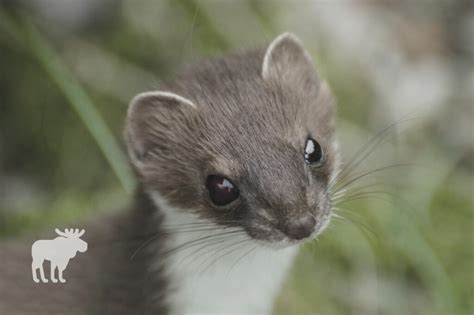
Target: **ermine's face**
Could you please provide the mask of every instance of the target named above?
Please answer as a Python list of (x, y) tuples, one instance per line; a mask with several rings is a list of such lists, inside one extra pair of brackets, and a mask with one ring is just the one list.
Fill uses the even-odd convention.
[(273, 42), (265, 52), (225, 58), (207, 62), (189, 73), (190, 77), (176, 84), (175, 90), (182, 95), (166, 92), (152, 92), (141, 94), (133, 100), (129, 112), (126, 136), (133, 163), (146, 191), (157, 193), (176, 208), (191, 212), (204, 219), (220, 225), (241, 227), (251, 238), (270, 245), (283, 246), (311, 238), (321, 232), (329, 222), (331, 207), (329, 188), (336, 169), (337, 154), (334, 136), (332, 99), (328, 87), (319, 81), (308, 55), (297, 39), (290, 35), (282, 35)]
[[(285, 136), (274, 130), (262, 130), (258, 128), (240, 135), (250, 140), (246, 143), (238, 144), (230, 138), (224, 142), (231, 144), (222, 148), (215, 148), (215, 153), (220, 150), (221, 154), (210, 158), (210, 162), (201, 175), (202, 185), (201, 195), (207, 206), (209, 215), (219, 222), (235, 222), (242, 226), (251, 237), (265, 242), (291, 244), (306, 239), (318, 234), (329, 222), (331, 205), (328, 187), (334, 168), (334, 154), (332, 144), (322, 139), (321, 135), (304, 127), (290, 136)], [(216, 138), (222, 138), (222, 133), (217, 133)]]

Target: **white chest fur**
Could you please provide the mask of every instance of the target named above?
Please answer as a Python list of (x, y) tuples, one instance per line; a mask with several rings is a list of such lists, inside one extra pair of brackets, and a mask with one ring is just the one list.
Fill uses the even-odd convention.
[(165, 227), (177, 231), (172, 233), (168, 245), (171, 252), (166, 256), (165, 264), (171, 284), (171, 290), (168, 295), (172, 314), (199, 315), (262, 315), (270, 313), (274, 302), (297, 251), (297, 246), (277, 250), (264, 247), (237, 230), (209, 225), (202, 221), (203, 225), (198, 227), (187, 225), (197, 223), (197, 218), (188, 212), (170, 207), (159, 195), (152, 195), (153, 199), (165, 213)]

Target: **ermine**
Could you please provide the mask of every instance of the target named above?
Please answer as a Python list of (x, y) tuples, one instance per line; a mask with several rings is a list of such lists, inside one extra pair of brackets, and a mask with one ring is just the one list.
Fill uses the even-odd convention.
[(115, 314), (210, 314), (262, 315), (269, 314), (301, 244), (312, 240), (328, 225), (331, 215), (331, 182), (338, 168), (334, 118), (334, 102), (328, 85), (319, 78), (309, 54), (294, 35), (285, 33), (273, 40), (267, 48), (207, 59), (187, 68), (172, 81), (161, 85), (159, 90), (140, 93), (129, 104), (124, 135), (131, 163), (138, 180), (135, 196), (128, 209), (78, 226), (86, 231), (82, 237), (89, 249), (72, 260), (64, 271), (66, 283), (35, 283), (31, 277), (31, 243), (7, 241), (0, 245), (0, 314)]

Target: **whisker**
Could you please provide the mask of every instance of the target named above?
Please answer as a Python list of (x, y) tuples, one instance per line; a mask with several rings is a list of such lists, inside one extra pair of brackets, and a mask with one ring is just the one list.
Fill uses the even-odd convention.
[[(408, 210), (415, 211), (416, 208), (409, 202), (396, 194), (391, 192), (383, 191), (377, 191), (375, 192), (367, 192), (364, 194), (361, 193), (359, 196), (350, 196), (345, 199), (340, 200), (333, 203), (336, 205), (340, 205), (354, 200), (367, 199), (372, 199), (379, 200), (383, 201), (392, 206), (396, 207), (400, 204), (408, 209)], [(394, 199), (385, 198), (381, 196), (386, 195)], [(397, 201), (398, 203), (394, 202)]]
[(354, 213), (345, 209), (341, 208), (334, 208), (334, 210), (343, 212), (347, 215), (345, 216), (341, 216), (341, 215), (334, 217), (342, 220), (347, 222), (351, 222), (357, 225), (374, 237), (378, 236), (377, 235), (374, 230), (360, 219), (355, 219), (354, 217)]
[(185, 226), (199, 226), (203, 225), (216, 226), (217, 223), (224, 224), (229, 223), (242, 223), (242, 220), (225, 220), (219, 221), (219, 220), (215, 222), (202, 221), (198, 222), (194, 222), (175, 224), (161, 224), (160, 226), (168, 227)]
[(179, 263), (183, 262), (190, 257), (191, 257), (195, 254), (209, 247), (211, 247), (211, 249), (200, 253), (200, 257), (203, 257), (214, 249), (215, 246), (221, 244), (230, 240), (234, 238), (236, 236), (234, 235), (227, 235), (221, 237), (217, 240), (211, 241), (207, 241), (203, 242), (204, 244), (185, 256)]
[[(356, 167), (357, 167), (359, 163), (367, 158), (367, 156), (361, 159), (364, 153), (371, 148), (373, 149), (369, 151), (369, 156), (380, 142), (380, 140), (384, 140), (384, 138), (387, 134), (393, 128), (399, 124), (399, 122), (395, 122), (384, 128), (373, 136), (358, 150), (350, 157), (350, 162), (341, 168), (338, 177), (342, 179)], [(331, 187), (332, 182), (328, 183)]]
[(339, 190), (347, 187), (353, 183), (359, 180), (375, 173), (394, 168), (401, 167), (413, 166), (413, 164), (409, 163), (398, 163), (400, 164), (395, 164), (382, 167), (367, 171), (368, 172), (360, 173), (355, 175), (351, 178), (347, 179), (343, 184), (342, 182), (340, 187), (336, 188), (335, 193)]
[(336, 204), (339, 202), (348, 200), (354, 197), (366, 196), (377, 195), (387, 195), (392, 197), (396, 197), (395, 196), (393, 193), (386, 191), (361, 191), (356, 193), (355, 193), (345, 196), (335, 198), (331, 199)]
[(351, 201), (363, 199), (371, 199), (380, 200), (385, 202), (391, 205), (396, 205), (392, 200), (378, 196), (358, 196), (360, 197), (356, 197), (341, 201), (342, 202), (337, 203), (337, 205), (341, 205)]
[[(165, 235), (181, 233), (190, 233), (197, 232), (210, 231), (214, 231), (218, 229), (219, 228), (214, 225), (210, 225), (209, 227), (197, 227), (199, 228), (186, 227), (174, 229), (160, 229), (156, 232), (145, 234), (140, 235), (135, 238), (129, 240), (139, 240), (145, 238), (149, 238), (158, 237), (162, 235)], [(231, 228), (229, 227), (223, 227), (226, 228)]]
[[(215, 263), (219, 260), (228, 255), (240, 249), (243, 246), (239, 246), (235, 248), (234, 248), (229, 251), (227, 251), (221, 255), (217, 257), (208, 264), (206, 268), (201, 272), (204, 273)], [(238, 241), (233, 243), (227, 247), (225, 248), (230, 248), (240, 244), (244, 245), (248, 245), (246, 244), (242, 244), (251, 241), (248, 239), (244, 239), (240, 241)]]
[(366, 185), (365, 185), (353, 187), (351, 186), (340, 190), (333, 193), (331, 199), (333, 200), (345, 195), (348, 193), (355, 193), (361, 191), (365, 189), (371, 188), (376, 186), (379, 187), (384, 185), (378, 182), (374, 182)]
[(395, 126), (417, 119), (415, 116), (411, 118), (401, 119), (398, 121), (391, 124), (384, 128), (372, 137), (358, 150), (351, 157), (349, 163), (342, 167), (336, 176), (329, 182), (328, 187), (332, 187), (336, 182), (344, 180), (350, 175), (352, 171), (356, 169), (359, 165), (373, 153), (379, 144), (383, 142), (390, 133)]
[[(130, 259), (132, 260), (138, 253), (138, 252), (160, 236), (170, 234), (182, 233), (184, 231), (171, 231), (169, 232), (160, 232), (154, 235), (148, 239), (140, 245), (138, 247), (132, 255)], [(209, 235), (204, 236), (206, 237), (196, 239), (192, 241), (180, 245), (184, 245), (189, 244), (195, 241), (198, 241), (202, 239), (206, 239), (211, 237), (216, 236), (234, 233), (242, 233), (242, 231), (230, 231), (226, 232), (222, 232), (217, 234)], [(214, 230), (216, 229), (205, 229), (202, 231), (207, 231)], [(198, 230), (192, 230), (190, 231), (186, 231), (189, 232), (198, 232)], [(168, 254), (167, 250), (164, 254)], [(180, 246), (176, 247), (179, 248)]]
[[(116, 237), (99, 241), (94, 245), (108, 245), (112, 244), (133, 243), (145, 239), (145, 242), (149, 242), (161, 236), (165, 235), (169, 235), (181, 233), (189, 233), (207, 231), (214, 231), (223, 227), (219, 227), (214, 224), (209, 224), (208, 226), (186, 227), (177, 228), (173, 229), (166, 228), (162, 229), (160, 224), (156, 232), (152, 232), (140, 234), (133, 233), (134, 235), (129, 237), (123, 236), (123, 238)], [(231, 228), (230, 226), (223, 228)], [(128, 235), (125, 232), (124, 235)], [(145, 243), (141, 245), (146, 245)]]
[[(208, 247), (212, 247), (210, 249), (205, 251), (201, 253), (201, 257), (203, 257), (207, 254), (217, 249), (214, 245), (218, 245), (229, 241), (229, 240), (233, 241), (236, 237), (236, 235), (228, 235), (226, 236), (225, 236), (216, 242), (214, 242), (211, 244), (210, 245), (207, 240), (206, 243), (208, 244), (205, 244), (199, 248), (198, 249), (197, 251), (192, 251), (194, 252), (190, 254), (192, 254), (199, 251), (204, 249)], [(237, 237), (241, 236), (242, 237), (245, 235), (237, 235)], [(225, 246), (222, 248), (225, 248), (226, 244), (222, 245)]]
[(233, 268), (241, 261), (252, 252), (259, 246), (257, 245), (255, 245), (255, 246), (251, 248), (242, 255), (233, 263), (228, 272), (228, 274), (230, 274)]
[(203, 241), (207, 242), (210, 239), (212, 239), (219, 236), (226, 235), (235, 235), (233, 236), (241, 235), (245, 235), (245, 231), (244, 233), (242, 229), (237, 231), (232, 231), (222, 232), (218, 234), (208, 235), (181, 244), (169, 250), (165, 251), (162, 255), (162, 257), (167, 257), (179, 250), (183, 249), (187, 249), (191, 247), (201, 245)]

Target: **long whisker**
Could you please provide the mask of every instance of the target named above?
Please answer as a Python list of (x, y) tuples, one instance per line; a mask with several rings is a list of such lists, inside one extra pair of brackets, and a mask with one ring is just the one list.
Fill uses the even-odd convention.
[[(204, 244), (184, 257), (181, 261), (185, 261), (188, 258), (199, 252), (201, 257), (205, 257), (208, 253), (214, 250), (215, 250), (215, 246), (223, 243), (233, 239), (234, 237), (235, 239), (235, 235), (227, 235), (222, 237), (217, 240), (211, 241), (205, 241)], [(210, 249), (203, 252), (200, 252), (203, 250), (210, 247)]]
[(230, 273), (235, 266), (246, 257), (258, 247), (258, 245), (255, 245), (255, 246), (251, 248), (238, 258), (231, 266), (228, 273), (229, 275)]
[[(185, 231), (179, 231), (159, 232), (152, 236), (140, 245), (138, 247), (131, 256), (131, 260), (137, 255), (139, 251), (155, 240), (159, 237), (163, 235), (173, 234), (187, 232), (211, 231), (215, 230), (216, 229), (207, 228), (206, 229)], [(222, 232), (217, 234), (209, 235), (206, 236), (205, 239), (215, 236), (223, 235), (227, 234), (236, 233), (241, 233), (241, 231), (230, 231), (226, 232)], [(197, 241), (204, 238), (199, 238), (192, 241), (181, 245), (185, 245), (193, 242), (193, 241)], [(164, 253), (166, 254), (168, 251)]]
[[(210, 263), (203, 271), (204, 274), (214, 263), (215, 263), (222, 258), (240, 249), (243, 246), (237, 246), (237, 247), (230, 250), (217, 257), (213, 260)], [(243, 240), (235, 242), (227, 247), (228, 248), (235, 247), (235, 246), (240, 244), (247, 245), (242, 243), (246, 243), (250, 241), (249, 239), (243, 239)]]
[(241, 242), (239, 241), (235, 241), (235, 240), (229, 244), (228, 243), (217, 247), (218, 248), (214, 247), (213, 248), (205, 252), (203, 255), (204, 256), (208, 254), (210, 254), (206, 257), (205, 257), (201, 263), (198, 268), (199, 269), (205, 265), (206, 265), (206, 262), (213, 258), (218, 253), (235, 245), (235, 244)]
[[(145, 239), (145, 242), (149, 242), (161, 236), (182, 233), (189, 233), (207, 231), (214, 231), (217, 229), (223, 227), (218, 227), (214, 224), (208, 224), (194, 227), (192, 226), (186, 226), (180, 227), (176, 224), (177, 228), (162, 228), (162, 225), (158, 225), (158, 228), (156, 232), (140, 233), (134, 233), (133, 236), (128, 236), (130, 235), (125, 232), (123, 238), (116, 237), (108, 239), (105, 239), (94, 244), (97, 245), (101, 245), (101, 244), (109, 246), (112, 242), (113, 244), (128, 243), (133, 243)], [(223, 228), (231, 228), (230, 226)], [(141, 245), (146, 245), (145, 243)]]
[[(195, 228), (191, 227), (187, 227), (172, 229), (161, 229), (156, 232), (145, 234), (138, 235), (136, 238), (130, 240), (139, 240), (143, 238), (155, 238), (164, 235), (174, 234), (181, 233), (190, 233), (197, 232), (210, 231), (214, 231), (218, 228), (214, 225), (210, 225), (208, 226), (199, 227)], [(150, 241), (153, 239), (150, 239), (146, 241)]]
[(240, 223), (243, 221), (241, 220), (217, 220), (216, 222), (202, 221), (185, 223), (171, 224), (161, 224), (160, 226), (167, 227), (171, 227), (190, 226), (201, 226), (203, 225), (216, 226), (217, 223), (223, 224)]
[[(191, 249), (192, 249), (197, 246), (199, 246), (199, 250), (201, 250), (205, 248), (209, 248), (211, 249), (205, 251), (200, 254), (199, 258), (200, 258), (204, 259), (208, 253), (215, 251), (219, 248), (222, 248), (218, 246), (223, 243), (223, 248), (227, 247), (229, 241), (233, 241), (235, 238), (239, 236), (240, 235), (227, 235), (214, 242), (212, 238), (210, 239), (200, 240), (199, 242), (195, 242), (179, 249), (179, 251), (185, 251)], [(186, 258), (190, 257), (189, 253), (185, 258)], [(176, 251), (172, 254), (174, 254), (178, 251)], [(193, 251), (196, 252), (200, 252), (198, 251)], [(168, 255), (166, 256), (170, 256), (172, 255)], [(194, 263), (196, 262), (195, 260)]]
[(164, 252), (161, 257), (165, 258), (179, 250), (184, 249), (186, 249), (190, 247), (198, 245), (203, 244), (202, 242), (219, 236), (226, 235), (244, 235), (244, 234), (243, 230), (239, 230), (235, 231), (229, 231), (211, 235), (207, 235), (188, 242), (183, 243), (171, 249)]
[(331, 199), (336, 204), (339, 202), (345, 202), (353, 198), (364, 197), (369, 197), (372, 195), (386, 195), (392, 197), (396, 197), (396, 195), (395, 194), (388, 191), (384, 191), (380, 190), (378, 191), (363, 191), (355, 193), (350, 194), (350, 195), (338, 197)]
[[(361, 159), (362, 161), (367, 157), (361, 158), (367, 152), (372, 153), (374, 149), (380, 142), (380, 140), (384, 140), (384, 138), (388, 133), (388, 131), (395, 127), (399, 123), (397, 122), (391, 124), (383, 129), (373, 136), (358, 150), (353, 154), (349, 160), (350, 162), (341, 168), (339, 173), (337, 177), (342, 179), (355, 168), (359, 164)], [(328, 186), (332, 186), (333, 182), (331, 181)]]
[[(211, 231), (215, 230), (223, 227), (219, 227), (213, 222), (190, 222), (192, 223), (174, 224), (160, 224), (158, 232), (153, 232), (146, 234), (142, 234), (135, 238), (126, 240), (129, 241), (138, 240), (144, 238), (151, 238), (145, 241), (146, 244), (141, 244), (144, 246), (158, 237), (162, 235), (190, 232)], [(241, 223), (241, 220), (227, 220), (218, 222), (222, 224)], [(225, 226), (222, 228), (230, 228), (233, 226)]]
[(334, 208), (335, 211), (343, 212), (347, 215), (345, 216), (338, 215), (334, 218), (345, 220), (347, 222), (351, 222), (359, 226), (364, 230), (369, 233), (374, 237), (376, 237), (377, 236), (374, 230), (360, 219), (358, 219), (354, 218), (354, 216), (353, 212), (342, 208)]
[(395, 126), (417, 119), (416, 117), (413, 117), (400, 120), (391, 124), (384, 128), (372, 137), (350, 158), (350, 162), (343, 167), (341, 169), (335, 177), (329, 182), (328, 187), (332, 187), (337, 181), (341, 181), (345, 179), (354, 170), (367, 158), (373, 153), (379, 144), (383, 142), (390, 133)]
[(396, 205), (392, 200), (378, 196), (358, 196), (360, 197), (356, 197), (345, 200), (342, 201), (337, 203), (337, 205), (341, 205), (351, 201), (363, 199), (371, 199), (380, 200), (385, 202), (391, 205)]
[(365, 189), (382, 186), (382, 184), (378, 182), (373, 182), (375, 183), (372, 183), (365, 185), (353, 187), (347, 187), (344, 189), (339, 190), (341, 191), (336, 191), (333, 193), (332, 194), (331, 199), (334, 200), (335, 200), (344, 196), (349, 193), (354, 193), (362, 191)]
[(367, 171), (368, 172), (360, 173), (355, 175), (351, 178), (347, 179), (345, 182), (340, 184), (341, 186), (336, 188), (335, 191), (336, 192), (347, 187), (353, 183), (359, 180), (375, 173), (394, 168), (400, 167), (404, 167), (413, 166), (413, 164), (409, 163), (401, 163), (399, 164), (395, 164), (382, 167)]

